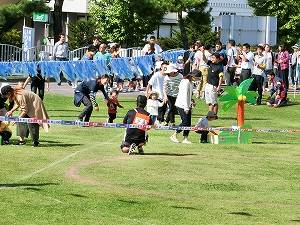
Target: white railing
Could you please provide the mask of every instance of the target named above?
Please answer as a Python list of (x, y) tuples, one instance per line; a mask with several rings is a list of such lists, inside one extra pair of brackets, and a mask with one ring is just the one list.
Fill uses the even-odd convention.
[(12, 45), (6, 44), (0, 44), (0, 61), (22, 61), (24, 57), (24, 53), (22, 49), (22, 48), (17, 47)]

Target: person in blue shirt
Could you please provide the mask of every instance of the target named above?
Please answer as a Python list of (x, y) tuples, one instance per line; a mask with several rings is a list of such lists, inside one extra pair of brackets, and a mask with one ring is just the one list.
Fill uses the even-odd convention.
[(85, 106), (84, 110), (82, 111), (78, 117), (79, 121), (89, 122), (93, 110), (93, 106), (96, 111), (99, 111), (99, 107), (96, 101), (96, 95), (99, 90), (103, 93), (104, 97), (107, 101), (109, 97), (108, 96), (107, 92), (105, 90), (105, 86), (109, 81), (109, 77), (108, 75), (104, 75), (100, 77), (99, 77), (95, 80), (84, 81), (75, 89), (74, 96), (74, 105), (79, 108), (82, 102)]
[(105, 60), (109, 63), (112, 58), (112, 55), (106, 51), (107, 47), (107, 45), (105, 44), (101, 44), (99, 47), (99, 51), (95, 54), (93, 59), (96, 60)]

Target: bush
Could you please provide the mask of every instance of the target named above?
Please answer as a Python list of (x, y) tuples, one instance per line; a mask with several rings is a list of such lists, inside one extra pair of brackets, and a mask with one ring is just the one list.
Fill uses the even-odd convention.
[(12, 28), (12, 29), (6, 32), (2, 35), (0, 37), (0, 43), (3, 44), (8, 44), (13, 45), (18, 47), (22, 47), (22, 32), (19, 30), (15, 28)]

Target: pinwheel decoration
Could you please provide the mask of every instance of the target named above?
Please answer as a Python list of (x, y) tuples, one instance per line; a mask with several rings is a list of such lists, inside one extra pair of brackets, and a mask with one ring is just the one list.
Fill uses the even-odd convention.
[(226, 111), (237, 103), (237, 125), (241, 128), (244, 124), (244, 106), (246, 102), (246, 101), (253, 104), (256, 104), (256, 98), (258, 95), (256, 92), (252, 91), (248, 91), (248, 90), (250, 86), (253, 81), (253, 77), (252, 79), (248, 79), (243, 81), (238, 87), (230, 86), (226, 87), (223, 96), (221, 96), (220, 100), (219, 98), (220, 102), (223, 102), (222, 111)]

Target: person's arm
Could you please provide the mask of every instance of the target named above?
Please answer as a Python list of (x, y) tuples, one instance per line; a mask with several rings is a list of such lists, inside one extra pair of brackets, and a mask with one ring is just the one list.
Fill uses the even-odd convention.
[(148, 98), (149, 96), (152, 91), (152, 86), (149, 82), (146, 89), (146, 94)]
[(11, 104), (13, 106), (6, 114), (6, 116), (12, 116), (13, 113), (20, 107), (18, 102), (16, 101), (14, 101), (13, 104), (11, 102), (10, 105), (11, 108)]
[(31, 77), (29, 75), (28, 77), (24, 83), (23, 85), (23, 89), (25, 89), (28, 83), (31, 81)]
[(118, 100), (116, 101), (117, 107), (122, 108), (124, 108), (119, 102)]
[(167, 103), (168, 99), (167, 94), (168, 87), (168, 83), (167, 80), (164, 80), (163, 89), (164, 98), (162, 99), (164, 99), (163, 102), (166, 103)]
[(219, 92), (220, 91), (223, 80), (224, 74), (225, 73), (221, 72), (219, 74), (219, 83), (217, 87), (217, 91)]
[(123, 120), (123, 124), (128, 124), (129, 114), (129, 113), (128, 111)]
[(109, 97), (106, 91), (105, 90), (104, 85), (100, 85), (100, 89), (103, 94), (106, 101), (110, 98)]
[(58, 42), (54, 45), (53, 52), (53, 59), (56, 60), (56, 54), (58, 46)]

